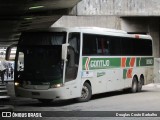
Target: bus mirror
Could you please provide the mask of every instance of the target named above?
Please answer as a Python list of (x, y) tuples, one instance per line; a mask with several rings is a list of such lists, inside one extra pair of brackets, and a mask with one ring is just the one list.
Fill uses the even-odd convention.
[(11, 45), (8, 47), (7, 47), (6, 51), (5, 60), (10, 61), (8, 60), (13, 60), (13, 58), (11, 58), (11, 54), (12, 48), (13, 50), (16, 46), (17, 48), (17, 44), (13, 44)]
[(67, 61), (67, 47), (70, 45), (68, 44), (62, 44), (62, 60)]

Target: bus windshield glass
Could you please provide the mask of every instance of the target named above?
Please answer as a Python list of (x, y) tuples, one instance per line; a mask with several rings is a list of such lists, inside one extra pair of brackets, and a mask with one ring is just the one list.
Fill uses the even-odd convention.
[(16, 67), (17, 73), (19, 77), (18, 79), (24, 80), (24, 78), (27, 80), (32, 82), (33, 83), (37, 81), (45, 82), (55, 82), (57, 83), (62, 82), (63, 74), (63, 63), (61, 59), (61, 54), (62, 44), (65, 43), (66, 37), (66, 33), (51, 33), (43, 32), (37, 33), (32, 32), (34, 33), (28, 33), (22, 34), (21, 40), (17, 48)]

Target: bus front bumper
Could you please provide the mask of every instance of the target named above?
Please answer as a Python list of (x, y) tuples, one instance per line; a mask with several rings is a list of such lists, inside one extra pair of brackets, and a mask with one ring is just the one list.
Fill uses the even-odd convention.
[(15, 90), (15, 95), (18, 97), (32, 98), (37, 99), (50, 99), (57, 100), (68, 99), (72, 97), (69, 95), (69, 91), (66, 91), (64, 87), (57, 88), (53, 88), (45, 90), (28, 89), (27, 89), (20, 87), (16, 87)]

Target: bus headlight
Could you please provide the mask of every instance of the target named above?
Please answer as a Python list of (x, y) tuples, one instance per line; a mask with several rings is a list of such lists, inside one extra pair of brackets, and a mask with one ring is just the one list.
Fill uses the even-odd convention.
[(19, 83), (17, 82), (15, 82), (15, 86), (19, 86)]
[(59, 88), (63, 86), (63, 84), (55, 84), (50, 86), (52, 87), (50, 88)]

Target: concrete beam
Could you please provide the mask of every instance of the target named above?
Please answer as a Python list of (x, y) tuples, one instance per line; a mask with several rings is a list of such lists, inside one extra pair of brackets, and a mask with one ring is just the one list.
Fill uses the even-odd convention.
[(120, 20), (121, 19), (115, 16), (62, 16), (59, 20), (52, 25), (54, 27), (101, 27), (106, 28), (117, 29), (121, 29)]
[(83, 1), (79, 2), (75, 9), (73, 9), (75, 14), (80, 15), (111, 15), (128, 16), (159, 16), (160, 14), (160, 1), (158, 0), (81, 0)]

